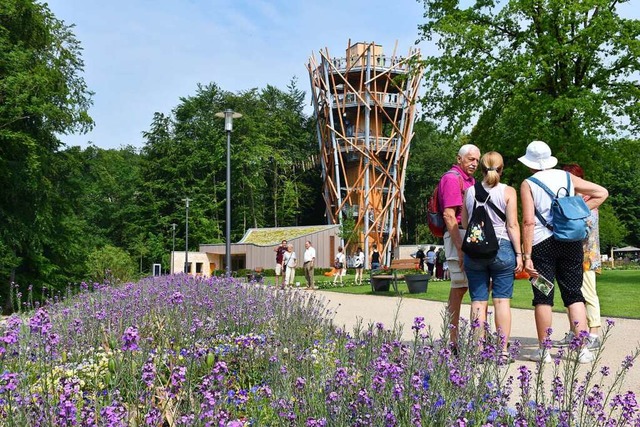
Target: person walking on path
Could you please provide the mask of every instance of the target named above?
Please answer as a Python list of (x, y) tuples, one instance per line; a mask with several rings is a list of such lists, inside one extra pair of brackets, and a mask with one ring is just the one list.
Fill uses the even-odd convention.
[(346, 273), (346, 257), (343, 251), (343, 247), (339, 245), (338, 249), (338, 253), (336, 256), (334, 263), (334, 267), (336, 270), (334, 277), (333, 284), (336, 285), (339, 279), (340, 284), (343, 284), (343, 277)]
[(461, 147), (457, 155), (456, 162), (449, 171), (442, 176), (438, 185), (439, 206), (443, 207), (443, 217), (446, 227), (444, 235), (444, 242), (445, 254), (449, 265), (451, 284), (447, 308), (450, 316), (451, 327), (450, 333), (455, 352), (456, 347), (461, 303), (468, 286), (467, 279), (463, 267), (462, 239), (465, 233), (461, 225), (461, 219), (464, 191), (475, 184), (473, 176), (477, 168), (480, 157), (480, 150), (475, 145), (467, 144)]
[[(522, 182), (520, 189), (522, 204), (523, 226), (522, 236), (523, 246), (523, 259), (525, 270), (531, 277), (536, 278), (540, 275), (552, 282), (556, 279), (561, 296), (568, 313), (575, 335), (587, 330), (585, 299), (581, 291), (583, 279), (583, 250), (581, 241), (563, 241), (555, 239), (551, 230), (542, 222), (541, 217), (548, 224), (553, 222), (551, 211), (552, 197), (541, 187), (528, 179)], [(548, 145), (542, 141), (533, 141), (527, 147), (525, 155), (517, 159), (534, 172), (532, 176), (541, 182), (555, 194), (569, 182), (568, 197), (578, 193), (589, 198), (586, 203), (591, 211), (604, 202), (608, 196), (607, 190), (601, 186), (555, 168), (557, 161)], [(552, 361), (549, 351), (543, 343), (548, 339), (548, 332), (552, 324), (552, 310), (555, 287), (546, 295), (532, 285), (534, 312), (539, 348), (529, 359), (545, 363)], [(594, 360), (594, 356), (587, 347), (583, 347), (578, 356), (579, 363), (588, 363)]]
[[(599, 213), (597, 208), (591, 210), (591, 214), (588, 220), (589, 224), (589, 233), (587, 238), (583, 242), (583, 280), (581, 289), (586, 302), (586, 310), (587, 322), (589, 329), (589, 336), (587, 339), (587, 348), (591, 350), (599, 348), (601, 343), (599, 337), (599, 333), (601, 326), (600, 305), (596, 287), (596, 274), (601, 274), (601, 262), (599, 232)], [(562, 340), (554, 342), (554, 347), (566, 347), (570, 345), (575, 336), (572, 330), (572, 326), (569, 318), (569, 331)], [(584, 179), (584, 170), (577, 164), (571, 164), (563, 167), (564, 170), (580, 178)], [(589, 200), (585, 196), (585, 201)]]
[[(481, 326), (477, 330), (480, 336), (484, 335), (484, 324), (487, 320), (488, 296), (491, 292), (495, 314), (495, 322), (496, 330), (501, 339), (501, 358), (505, 361), (511, 360), (507, 348), (511, 330), (511, 313), (510, 302), (513, 295), (514, 275), (522, 270), (523, 266), (517, 208), (517, 194), (515, 189), (500, 182), (504, 166), (502, 155), (492, 150), (481, 157), (480, 166), (483, 177), (483, 181), (467, 189), (462, 212), (462, 226), (466, 228), (476, 204), (476, 189), (480, 184), (489, 197), (485, 207), (488, 217), (492, 223), (499, 246), (496, 256), (491, 259), (474, 259), (465, 254), (464, 259), (464, 266), (468, 281), (471, 300), (471, 318), (479, 321)], [(497, 214), (496, 210), (504, 214), (502, 217)]]
[(295, 269), (297, 265), (297, 259), (296, 254), (294, 251), (293, 244), (288, 244), (287, 249), (283, 256), (283, 267), (285, 270), (284, 280), (281, 288), (283, 289), (287, 286), (290, 286), (294, 284), (295, 276)]
[(305, 241), (305, 248), (304, 257), (303, 259), (304, 263), (303, 265), (306, 283), (306, 287), (309, 289), (315, 289), (314, 282), (314, 268), (316, 256), (316, 252), (310, 241)]
[(282, 239), (281, 245), (274, 248), (274, 252), (276, 252), (275, 280), (275, 284), (276, 288), (279, 285), (281, 276), (286, 272), (283, 269), (283, 258), (284, 254), (287, 250), (287, 241)]
[(362, 285), (365, 255), (361, 247), (358, 247), (354, 258), (355, 276), (354, 280), (356, 285)]

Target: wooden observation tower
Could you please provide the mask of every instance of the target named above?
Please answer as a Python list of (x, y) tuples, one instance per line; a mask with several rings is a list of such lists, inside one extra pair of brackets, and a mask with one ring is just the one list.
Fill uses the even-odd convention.
[(415, 115), (415, 103), (421, 79), (421, 72), (418, 68), (419, 50), (411, 48), (407, 56), (398, 56), (395, 49), (390, 55), (384, 54), (382, 46), (371, 43), (349, 43), (345, 57), (332, 57), (327, 49), (319, 52), (319, 58), (312, 56), (308, 64), (321, 154), (322, 177), (324, 182), (323, 195), (326, 205), (326, 214), (329, 224), (342, 224), (346, 215), (352, 215), (361, 237), (359, 242), (350, 241), (352, 245), (362, 245), (367, 259), (374, 244), (383, 256), (383, 263), (389, 264), (391, 252), (399, 243), (403, 210), (405, 176)]

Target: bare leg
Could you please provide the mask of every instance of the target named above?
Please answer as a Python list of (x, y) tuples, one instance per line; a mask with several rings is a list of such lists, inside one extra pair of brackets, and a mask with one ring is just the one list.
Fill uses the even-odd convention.
[(506, 352), (511, 330), (511, 321), (510, 298), (494, 298), (493, 303), (495, 311), (495, 323), (498, 334), (504, 339), (503, 346), (503, 350)]
[(448, 303), (448, 311), (450, 314), (451, 318), (450, 322), (453, 327), (450, 330), (451, 341), (455, 344), (457, 343), (459, 322), (460, 313), (461, 305), (462, 300), (468, 288), (464, 287), (465, 288), (451, 288), (450, 291)]
[(535, 306), (534, 313), (538, 340), (540, 344), (547, 338), (547, 330), (551, 327), (552, 323), (552, 306), (543, 304), (539, 304)]
[(567, 307), (572, 328), (577, 336), (583, 331), (587, 331), (586, 308), (584, 303), (580, 302), (577, 302), (572, 304)]
[(476, 338), (480, 339), (480, 338), (484, 337), (485, 331), (484, 324), (487, 320), (487, 313), (488, 301), (472, 301), (471, 306), (471, 314), (470, 318), (473, 320), (478, 320), (480, 326), (475, 332)]

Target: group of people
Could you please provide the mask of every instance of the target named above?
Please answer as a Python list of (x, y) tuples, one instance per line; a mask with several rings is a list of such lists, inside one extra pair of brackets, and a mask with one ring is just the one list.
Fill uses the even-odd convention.
[[(344, 248), (340, 245), (334, 264), (334, 277), (333, 284), (343, 284), (343, 278), (346, 274), (347, 270), (346, 256), (344, 253)], [(352, 260), (355, 271), (354, 283), (357, 285), (361, 285), (363, 281), (363, 274), (365, 266), (365, 256), (362, 247), (358, 246), (353, 256)], [(370, 257), (370, 265), (372, 270), (380, 269), (380, 254), (376, 246), (372, 247), (372, 253)]]
[[(295, 270), (298, 264), (296, 255), (293, 245), (288, 243), (287, 240), (282, 240), (281, 244), (273, 249), (276, 254), (275, 279), (275, 286), (282, 289), (295, 283)], [(306, 285), (306, 289), (315, 289), (314, 280), (314, 269), (316, 258), (316, 251), (310, 241), (306, 241), (303, 263)], [(333, 284), (342, 284), (347, 271), (347, 261), (343, 246), (339, 246), (334, 262)], [(363, 280), (363, 274), (365, 266), (365, 255), (361, 247), (358, 247), (353, 257), (353, 265), (355, 269), (355, 276), (354, 280), (356, 284), (361, 285)], [(370, 259), (370, 264), (372, 269), (378, 269), (380, 266), (380, 254), (374, 246)]]
[(432, 245), (425, 254), (424, 247), (420, 246), (417, 251), (413, 254), (411, 256), (419, 260), (419, 268), (425, 271), (425, 266), (426, 264), (426, 269), (433, 281), (445, 280), (449, 280), (448, 263), (443, 248), (438, 248)]
[[(282, 289), (295, 283), (295, 270), (297, 266), (297, 256), (294, 250), (293, 244), (288, 244), (286, 240), (282, 240), (281, 245), (274, 248), (276, 255), (275, 280), (275, 286)], [(303, 266), (307, 289), (315, 289), (314, 282), (314, 269), (316, 258), (316, 252), (310, 241), (305, 241), (305, 251), (303, 257)], [(279, 282), (282, 277), (282, 283)]]
[[(568, 165), (564, 170), (555, 168), (558, 162), (545, 142), (533, 140), (518, 160), (528, 168), (535, 180), (525, 179), (520, 186), (520, 199), (522, 214), (522, 231), (518, 219), (518, 197), (515, 189), (500, 182), (504, 167), (502, 155), (492, 150), (482, 156), (478, 147), (468, 144), (460, 147), (455, 165), (439, 180), (438, 195), (446, 228), (444, 236), (444, 249), (450, 272), (451, 284), (448, 302), (453, 350), (456, 351), (461, 302), (468, 288), (471, 299), (471, 316), (482, 324), (486, 321), (489, 294), (493, 300), (496, 329), (502, 338), (502, 357), (509, 360), (507, 348), (511, 329), (510, 301), (513, 294), (514, 276), (524, 270), (533, 279), (542, 276), (552, 282), (556, 280), (564, 305), (568, 312), (570, 332), (555, 346), (564, 346), (577, 337), (587, 337), (578, 343), (580, 347), (578, 358), (580, 363), (589, 363), (595, 358), (591, 351), (599, 345), (597, 333), (600, 326), (599, 306), (595, 284), (595, 273), (600, 268), (597, 207), (609, 197), (606, 189), (585, 179), (582, 169), (577, 165)], [(503, 215), (499, 215), (493, 208), (486, 210), (499, 243), (497, 255), (490, 259), (473, 258), (462, 252), (462, 245), (465, 231), (476, 204), (474, 174), (479, 167), (482, 175), (481, 187), (487, 192), (492, 203)], [(540, 182), (556, 194), (581, 195), (591, 211), (589, 236), (586, 240), (569, 242), (556, 239), (549, 225), (553, 223), (551, 208), (552, 198), (535, 182)], [(539, 349), (530, 356), (531, 360), (547, 363), (552, 360), (544, 343), (551, 325), (554, 290), (547, 294), (532, 285), (534, 313)], [(484, 328), (479, 328), (478, 335), (483, 335)]]

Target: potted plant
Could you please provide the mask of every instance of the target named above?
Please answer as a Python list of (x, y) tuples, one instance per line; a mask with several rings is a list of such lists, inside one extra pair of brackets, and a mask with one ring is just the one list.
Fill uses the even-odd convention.
[(402, 274), (407, 285), (409, 293), (423, 293), (427, 292), (428, 282), (430, 278), (430, 274), (419, 268), (418, 267), (417, 269), (407, 270), (397, 272), (398, 275)]
[(372, 291), (377, 292), (389, 291), (391, 281), (393, 277), (391, 273), (386, 266), (376, 270), (372, 270), (370, 279), (371, 283)]

